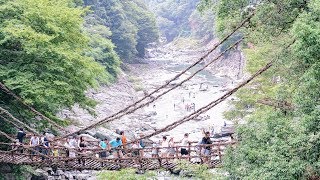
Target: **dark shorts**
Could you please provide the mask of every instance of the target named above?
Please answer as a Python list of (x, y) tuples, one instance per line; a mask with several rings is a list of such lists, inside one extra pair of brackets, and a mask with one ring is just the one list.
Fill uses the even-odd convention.
[(132, 153), (132, 154), (134, 157), (139, 156), (139, 151), (138, 150), (134, 150)]
[(188, 155), (189, 154), (187, 150), (188, 149), (182, 148), (181, 149), (181, 155)]
[(105, 150), (104, 152), (100, 152), (100, 157), (103, 158), (107, 157), (107, 154)]

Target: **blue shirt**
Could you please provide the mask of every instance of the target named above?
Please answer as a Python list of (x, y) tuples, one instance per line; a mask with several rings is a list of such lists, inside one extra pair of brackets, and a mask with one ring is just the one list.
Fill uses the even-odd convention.
[(107, 148), (107, 144), (103, 141), (102, 142), (101, 140), (100, 145), (102, 149), (106, 149)]
[(118, 147), (122, 145), (122, 141), (121, 140), (117, 141), (118, 140), (112, 140), (110, 143), (111, 147), (114, 148)]
[(139, 143), (142, 148), (146, 147), (145, 146), (144, 142), (142, 141), (144, 140), (140, 140)]

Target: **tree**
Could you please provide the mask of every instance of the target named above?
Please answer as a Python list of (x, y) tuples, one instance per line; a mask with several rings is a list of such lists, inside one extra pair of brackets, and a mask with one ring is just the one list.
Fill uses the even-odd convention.
[(108, 28), (100, 23), (97, 19), (100, 19), (95, 16), (91, 14), (92, 15), (87, 15), (85, 19), (86, 21), (84, 29), (85, 29), (90, 39), (90, 44), (89, 42), (90, 47), (87, 53), (87, 55), (93, 58), (98, 62), (104, 66), (108, 74), (108, 82), (112, 81), (116, 78), (119, 71), (120, 61), (120, 59), (115, 50), (114, 51), (115, 46), (112, 42), (110, 38), (112, 34), (112, 33), (109, 28)]
[[(58, 110), (64, 107), (68, 107), (77, 102), (83, 106), (94, 105), (93, 101), (87, 98), (83, 92), (90, 87), (95, 87), (101, 82), (105, 82), (106, 74), (103, 67), (91, 57), (84, 54), (88, 48), (89, 39), (82, 31), (83, 17), (86, 13), (86, 9), (76, 7), (72, 0), (23, 0), (17, 1), (3, 0), (0, 5), (0, 81), (5, 83), (12, 91), (24, 99), (27, 104), (31, 105), (48, 116), (53, 117)], [(29, 123), (36, 121), (33, 115), (11, 97), (2, 92), (0, 92), (1, 105), (20, 118)], [(37, 122), (38, 126), (45, 125), (41, 123)]]
[(115, 50), (119, 55), (121, 59), (127, 62), (133, 62), (135, 57), (138, 55), (142, 57), (144, 54), (145, 49), (148, 44), (154, 42), (158, 39), (158, 34), (156, 28), (155, 20), (153, 16), (147, 9), (142, 2), (137, 0), (133, 1), (121, 1), (111, 0), (107, 1), (101, 0), (95, 1), (89, 0), (85, 0), (85, 5), (90, 6), (97, 18), (98, 17), (102, 24), (110, 29), (112, 33), (111, 38), (112, 41), (116, 46)]
[(169, 42), (173, 41), (176, 37), (193, 37), (205, 39), (210, 39), (213, 37), (214, 25), (214, 20), (213, 13), (208, 12), (201, 14), (197, 11), (197, 5), (199, 2), (199, 0), (195, 0), (191, 1), (187, 0), (165, 0), (161, 1), (157, 0), (147, 0), (149, 6), (157, 15), (157, 20), (161, 33), (167, 40)]
[[(238, 146), (228, 150), (224, 163), (232, 178), (249, 179), (316, 179), (320, 177), (319, 164), (319, 138), (320, 98), (319, 93), (320, 85), (319, 81), (320, 75), (319, 56), (320, 22), (319, 18), (320, 2), (316, 0), (305, 1), (301, 0), (267, 1), (256, 1), (252, 3), (240, 0), (234, 1), (221, 0), (215, 7), (217, 8), (218, 29), (220, 37), (229, 31), (251, 11), (255, 9), (255, 15), (251, 20), (247, 27), (240, 31), (246, 38), (247, 46), (243, 47), (246, 55), (248, 72), (253, 72), (260, 66), (270, 60), (274, 61), (272, 70), (268, 72), (237, 94), (238, 99), (232, 103), (234, 109), (226, 113), (226, 117), (237, 122), (244, 119), (245, 124), (238, 125), (237, 134), (240, 139)], [(202, 0), (202, 4), (209, 5), (210, 1)], [(268, 100), (269, 105), (263, 104), (263, 100)], [(268, 106), (273, 103), (276, 106)]]

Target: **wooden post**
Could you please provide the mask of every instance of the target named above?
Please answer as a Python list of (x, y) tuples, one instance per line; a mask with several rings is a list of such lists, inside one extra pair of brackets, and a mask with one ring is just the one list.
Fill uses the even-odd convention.
[(202, 153), (202, 145), (200, 145), (200, 153), (199, 157), (200, 155), (201, 164), (203, 164)]
[(175, 147), (176, 151), (175, 149), (176, 153), (176, 158), (179, 159), (180, 159), (179, 156), (178, 148), (179, 149), (178, 147)]
[[(189, 163), (191, 160), (191, 156), (190, 158), (191, 154), (191, 149), (190, 145), (191, 147), (191, 142), (188, 142), (188, 157)], [(200, 153), (201, 153), (201, 152), (200, 151)]]
[(220, 142), (222, 141), (219, 141), (218, 144), (218, 154), (220, 162), (221, 160), (221, 156), (222, 158), (220, 147)]

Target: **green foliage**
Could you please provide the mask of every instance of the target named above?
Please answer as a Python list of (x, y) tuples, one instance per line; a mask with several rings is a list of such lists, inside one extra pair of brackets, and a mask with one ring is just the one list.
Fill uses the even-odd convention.
[(178, 163), (177, 168), (178, 168), (186, 172), (185, 174), (185, 178), (186, 176), (190, 176), (194, 179), (211, 179), (218, 178), (213, 175), (213, 174), (209, 172), (208, 166), (200, 164), (190, 164), (190, 162), (183, 160), (179, 160)]
[(199, 13), (196, 8), (200, 0), (178, 0), (165, 0), (161, 1), (157, 0), (147, 0), (149, 6), (157, 15), (157, 20), (162, 36), (166, 38), (168, 42), (172, 41), (177, 37), (195, 37), (205, 39), (209, 39), (213, 37), (214, 25), (214, 14), (211, 12), (206, 12), (202, 14)]
[(86, 18), (85, 29), (90, 39), (90, 43), (89, 44), (91, 48), (89, 48), (88, 52), (85, 54), (93, 58), (98, 62), (103, 65), (108, 73), (107, 80), (110, 81), (114, 80), (114, 79), (117, 75), (119, 71), (120, 63), (120, 59), (114, 49), (115, 45), (111, 42), (110, 37), (112, 33), (109, 28), (100, 24), (100, 22), (96, 20), (94, 16), (90, 15), (89, 14)]
[(131, 1), (125, 0), (124, 1), (110, 0), (106, 1), (102, 0), (95, 1), (91, 0), (85, 0), (84, 2), (86, 6), (90, 6), (93, 11), (95, 19), (99, 20), (103, 26), (109, 27), (112, 33), (111, 38), (112, 42), (116, 45), (115, 49), (116, 51), (122, 59), (128, 62), (133, 62), (133, 57), (138, 56), (143, 57), (147, 45), (154, 42), (158, 39), (158, 32), (156, 27), (154, 15), (149, 12), (142, 1), (138, 0)]
[(150, 171), (146, 172), (148, 173), (142, 175), (136, 174), (136, 170), (134, 169), (122, 169), (119, 171), (103, 171), (98, 175), (98, 179), (104, 180), (105, 179), (123, 180), (146, 180), (151, 178), (155, 178), (156, 176), (156, 174)]
[[(48, 116), (53, 116), (57, 111), (63, 107), (68, 107), (72, 105), (76, 102), (83, 106), (94, 105), (93, 101), (87, 98), (83, 92), (90, 87), (96, 87), (99, 83), (99, 81), (106, 82), (107, 76), (102, 66), (92, 58), (85, 54), (89, 48), (88, 44), (90, 39), (82, 32), (83, 17), (88, 10), (76, 7), (72, 0), (59, 0), (55, 1), (47, 0), (22, 0), (20, 1), (3, 1), (0, 6), (0, 81), (5, 83), (9, 88), (24, 99), (26, 103), (31, 105)], [(8, 109), (15, 115), (24, 121), (30, 123), (35, 122), (34, 115), (24, 111), (25, 107), (21, 106), (20, 102), (15, 102), (12, 98), (5, 94), (1, 93), (1, 105)], [(39, 126), (47, 126), (47, 124), (38, 123)]]
[[(319, 93), (320, 87), (320, 50), (320, 18), (320, 2), (316, 0), (305, 1), (301, 0), (267, 1), (246, 1), (238, 0), (234, 1), (222, 0), (216, 4), (219, 36), (227, 33), (254, 8), (256, 14), (251, 20), (250, 24), (240, 31), (245, 35), (247, 44), (244, 49), (247, 60), (247, 71), (252, 73), (267, 62), (274, 60), (273, 68), (237, 93), (237, 99), (231, 103), (233, 109), (225, 114), (228, 119), (245, 122), (237, 126), (237, 134), (241, 140), (236, 148), (229, 148), (223, 164), (233, 179), (305, 179), (312, 178), (316, 179), (320, 177), (319, 165), (320, 149), (319, 137), (320, 123), (320, 97)], [(202, 7), (208, 5), (215, 6), (208, 1), (202, 0)], [(272, 104), (263, 104), (261, 100), (267, 100)]]

